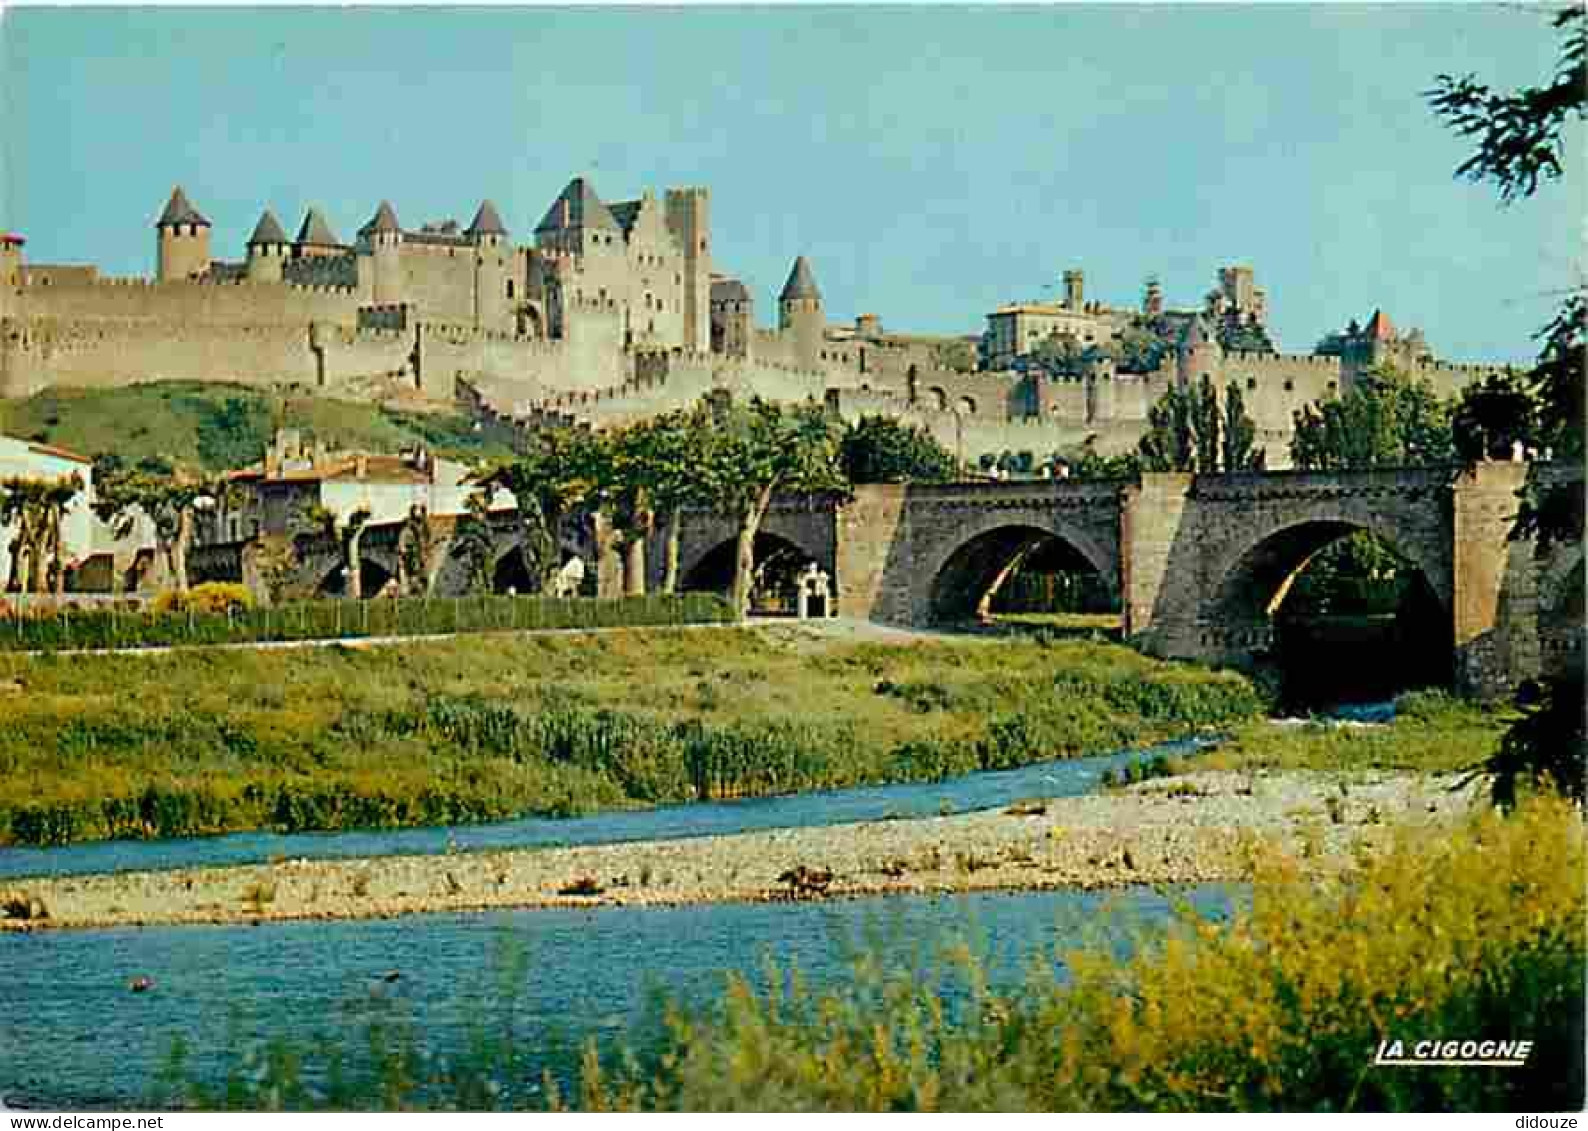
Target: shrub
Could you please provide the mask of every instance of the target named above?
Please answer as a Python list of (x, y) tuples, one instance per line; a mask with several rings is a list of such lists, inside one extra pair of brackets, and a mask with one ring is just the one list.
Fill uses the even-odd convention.
[(196, 614), (213, 615), (252, 608), (254, 603), (251, 593), (242, 584), (226, 582), (206, 582), (191, 588), (185, 593), (170, 591), (161, 592), (151, 603), (151, 611), (157, 614), (183, 613), (190, 611)]

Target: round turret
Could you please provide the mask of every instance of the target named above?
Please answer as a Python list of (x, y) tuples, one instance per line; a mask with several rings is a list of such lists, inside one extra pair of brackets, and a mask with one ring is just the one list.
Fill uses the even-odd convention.
[(283, 276), (283, 264), (290, 254), (291, 245), (283, 229), (271, 210), (266, 207), (246, 245), (248, 279), (258, 282), (280, 282)]
[(206, 274), (211, 265), (210, 244), (211, 223), (188, 201), (181, 186), (176, 186), (155, 225), (157, 233), (157, 278), (161, 281), (182, 280)]
[(395, 304), (404, 300), (401, 261), (402, 230), (392, 205), (383, 199), (372, 218), (359, 230), (359, 236), (368, 243), (373, 262), (372, 301), (377, 304)]
[(792, 337), (795, 363), (803, 367), (814, 368), (817, 363), (825, 330), (825, 317), (821, 296), (808, 261), (804, 256), (798, 256), (779, 297), (779, 328), (783, 333)]

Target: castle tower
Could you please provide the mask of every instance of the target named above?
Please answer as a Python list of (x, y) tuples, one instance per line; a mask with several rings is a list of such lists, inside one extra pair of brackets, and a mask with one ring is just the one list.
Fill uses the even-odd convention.
[(509, 262), (508, 233), (493, 203), (489, 199), (483, 200), (465, 234), (475, 246), (475, 269), (474, 290), (476, 326), (494, 329), (505, 329), (512, 303), (522, 296), (507, 293), (511, 286)]
[(290, 242), (273, 212), (266, 207), (246, 245), (247, 259), (247, 277), (253, 282), (281, 282), (283, 275), (283, 263), (290, 253)]
[(1066, 309), (1079, 312), (1084, 309), (1084, 272), (1079, 269), (1069, 269), (1063, 273), (1064, 305)]
[(388, 201), (382, 200), (372, 218), (360, 231), (359, 235), (367, 241), (373, 265), (371, 301), (379, 305), (400, 303), (404, 297), (404, 291), (401, 256), (402, 230), (394, 210)]
[(0, 231), (0, 288), (14, 288), (21, 286), (22, 278), (23, 246), (26, 242), (24, 237), (19, 234)]
[(1217, 383), (1220, 377), (1223, 352), (1216, 337), (1207, 324), (1204, 317), (1200, 315), (1192, 318), (1178, 346), (1177, 353), (1178, 382), (1183, 387), (1193, 387), (1199, 384), (1202, 376), (1207, 375)]
[(683, 251), (683, 305), (684, 347), (686, 351), (706, 351), (712, 347), (712, 292), (709, 205), (709, 191), (702, 187), (668, 189), (665, 198), (666, 224)]
[(294, 256), (301, 258), (307, 257), (340, 255), (345, 253), (346, 249), (334, 234), (322, 213), (315, 207), (310, 206), (300, 227), (294, 246)]
[(1161, 315), (1164, 309), (1164, 300), (1160, 282), (1156, 276), (1151, 276), (1145, 281), (1142, 305), (1142, 313), (1149, 318), (1154, 318)]
[(176, 186), (155, 225), (157, 233), (157, 280), (162, 281), (182, 280), (207, 273), (211, 264), (210, 245), (211, 223), (188, 201), (181, 186)]
[(22, 285), (23, 247), (25, 239), (19, 234), (0, 231), (0, 317), (6, 316), (14, 304), (13, 294)]
[(806, 257), (799, 255), (779, 296), (779, 330), (793, 338), (795, 360), (798, 365), (809, 368), (816, 368), (825, 330), (825, 318), (821, 295)]
[(748, 289), (740, 280), (718, 276), (712, 280), (710, 292), (710, 347), (712, 352), (734, 357), (747, 358), (751, 356), (754, 336), (753, 299)]
[(611, 249), (622, 251), (623, 233), (616, 219), (585, 178), (577, 177), (572, 179), (552, 204), (535, 231), (537, 246), (546, 250), (565, 254), (585, 256)]

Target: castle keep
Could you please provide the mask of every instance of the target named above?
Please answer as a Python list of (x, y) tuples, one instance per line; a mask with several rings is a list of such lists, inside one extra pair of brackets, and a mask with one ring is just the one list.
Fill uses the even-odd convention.
[[(1088, 301), (1081, 271), (1064, 273), (1062, 301), (1013, 303), (990, 313), (980, 339), (891, 333), (870, 313), (840, 326), (829, 321), (814, 265), (798, 256), (776, 301), (776, 326), (760, 326), (751, 290), (713, 262), (708, 190), (687, 186), (608, 205), (585, 177), (575, 177), (553, 201), (522, 245), (491, 201), (481, 201), (466, 227), (450, 219), (406, 228), (391, 202), (381, 201), (348, 242), (322, 211), (310, 207), (292, 236), (266, 207), (235, 260), (216, 259), (211, 223), (179, 187), (154, 222), (157, 270), (153, 279), (102, 277), (94, 266), (26, 263), (23, 236), (0, 233), (0, 397), (23, 397), (51, 386), (103, 387), (166, 379), (300, 385), (374, 396), (405, 386), (437, 399), (459, 398), (492, 427), (621, 422), (692, 402), (713, 389), (783, 400), (822, 399), (846, 418), (881, 412), (924, 426), (962, 459), (1004, 451), (1044, 454), (1089, 443), (1105, 454), (1130, 449), (1141, 434), (1149, 407), (1176, 381), (1239, 385), (1273, 467), (1284, 464), (1293, 411), (1347, 387), (1365, 367), (1390, 360), (1448, 394), (1494, 367), (1442, 365), (1416, 331), (1402, 336), (1381, 312), (1328, 338), (1311, 354), (1282, 354), (1266, 344), (1267, 297), (1248, 266), (1225, 267), (1199, 308), (1170, 309), (1150, 282), (1137, 309)], [(1025, 363), (1033, 349), (1060, 334), (1087, 352), (1063, 377)], [(1142, 324), (1152, 325), (1166, 346), (1146, 360), (1112, 348)]]

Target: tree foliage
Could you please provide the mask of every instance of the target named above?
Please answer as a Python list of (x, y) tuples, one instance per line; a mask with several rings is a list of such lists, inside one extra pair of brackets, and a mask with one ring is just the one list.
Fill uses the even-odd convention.
[(1493, 182), (1505, 203), (1531, 196), (1542, 182), (1562, 178), (1566, 125), (1571, 118), (1583, 118), (1588, 76), (1585, 66), (1585, 49), (1588, 45), (1588, 16), (1579, 4), (1557, 10), (1551, 24), (1562, 35), (1555, 70), (1543, 86), (1524, 86), (1511, 91), (1497, 91), (1471, 74), (1460, 76), (1440, 74), (1425, 95), (1436, 114), (1461, 137), (1474, 140), (1476, 149), (1456, 170), (1456, 176), (1478, 183)]
[(936, 345), (933, 350), (933, 361), (938, 367), (964, 373), (973, 372), (977, 367), (977, 350), (975, 342), (963, 340), (956, 340)]
[(1516, 443), (1531, 448), (1537, 440), (1536, 411), (1533, 396), (1518, 378), (1508, 373), (1495, 373), (1462, 389), (1451, 415), (1452, 437), (1455, 453), (1464, 462), (1469, 464), (1483, 460), (1510, 460)]
[[(1562, 178), (1568, 121), (1583, 119), (1588, 102), (1588, 11), (1575, 4), (1557, 10), (1551, 21), (1560, 38), (1556, 65), (1544, 84), (1500, 92), (1468, 76), (1439, 75), (1427, 96), (1434, 111), (1460, 136), (1475, 141), (1475, 149), (1455, 173), (1476, 183), (1492, 182), (1504, 204), (1533, 195), (1542, 183)], [(1580, 653), (1568, 674), (1548, 681), (1523, 707), (1525, 716), (1509, 730), (1499, 752), (1483, 767), (1494, 774), (1495, 799), (1505, 805), (1515, 798), (1517, 782), (1547, 780), (1581, 804), (1584, 792), (1583, 662)], [(1574, 284), (1552, 321), (1539, 333), (1544, 345), (1527, 379), (1538, 406), (1538, 441), (1559, 459), (1583, 462), (1585, 297), (1580, 281)], [(1581, 478), (1566, 487), (1545, 485), (1530, 471), (1512, 537), (1535, 539), (1541, 554), (1555, 541), (1582, 542), (1585, 502)]]
[(1291, 450), (1294, 466), (1304, 470), (1349, 470), (1450, 464), (1456, 458), (1451, 436), (1449, 406), (1440, 401), (1429, 382), (1411, 378), (1386, 365), (1360, 375), (1345, 395), (1313, 402), (1295, 413)]
[(1206, 374), (1196, 387), (1172, 385), (1149, 410), (1147, 431), (1138, 443), (1137, 456), (1141, 470), (1161, 472), (1191, 472), (1207, 474), (1258, 469), (1264, 465), (1263, 451), (1254, 447), (1256, 429), (1245, 409), (1239, 390), (1232, 383), (1222, 396)]
[(846, 490), (840, 455), (841, 429), (820, 404), (810, 401), (792, 408), (754, 398), (747, 406), (725, 405), (716, 409), (712, 428), (706, 433), (700, 459), (701, 485), (712, 507), (735, 517), (738, 529), (732, 602), (738, 617), (747, 616), (754, 568), (754, 541), (776, 491), (816, 492)]
[(64, 559), (64, 523), (67, 510), (85, 485), (80, 475), (73, 475), (50, 479), (15, 476), (0, 480), (0, 527), (11, 528), (10, 557), (10, 574), (6, 582), (7, 590), (42, 594), (52, 591), (59, 594), (63, 588), (67, 563)]
[(188, 589), (187, 553), (193, 539), (196, 511), (202, 506), (210, 506), (226, 498), (231, 492), (225, 480), (208, 481), (183, 471), (164, 473), (141, 466), (108, 475), (96, 484), (97, 496), (94, 509), (100, 519), (110, 524), (117, 539), (130, 536), (140, 517), (146, 517), (152, 525), (157, 550), (164, 562), (169, 583), (180, 594)]
[(476, 475), (472, 481), (484, 491), (506, 490), (516, 500), (526, 572), (538, 582), (542, 595), (553, 595), (561, 564), (561, 546), (566, 524), (574, 509), (586, 501), (595, 487), (595, 478), (606, 455), (602, 448), (607, 439), (582, 429), (545, 429), (532, 434), (525, 452), (514, 460), (496, 465)]
[(868, 414), (846, 430), (842, 438), (841, 457), (844, 473), (850, 483), (947, 482), (956, 475), (955, 459), (925, 428), (909, 426), (892, 417)]

